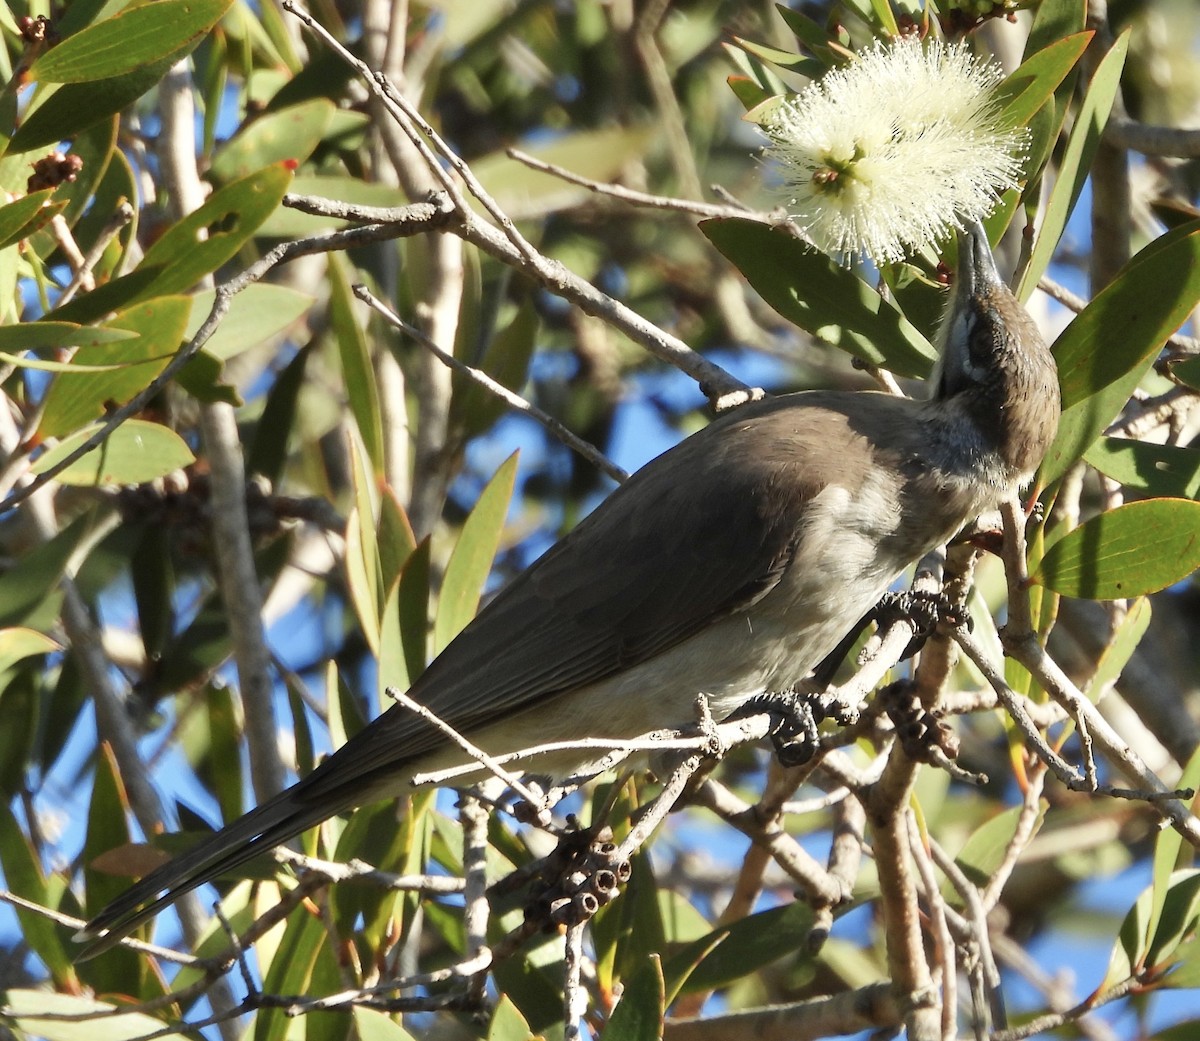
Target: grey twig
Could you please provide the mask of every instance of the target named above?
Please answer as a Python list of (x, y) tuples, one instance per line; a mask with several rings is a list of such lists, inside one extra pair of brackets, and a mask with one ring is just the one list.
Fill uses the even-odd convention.
[(429, 337), (416, 327), (406, 322), (385, 303), (373, 295), (364, 284), (355, 284), (352, 288), (354, 294), (398, 329), (418, 342), (448, 367), (464, 375), (498, 397), (515, 410), (524, 413), (543, 425), (550, 433), (565, 445), (578, 453), (615, 481), (621, 484), (628, 476), (627, 472), (614, 464), (592, 445), (577, 436), (558, 420), (480, 370), (463, 362), (444, 351)]

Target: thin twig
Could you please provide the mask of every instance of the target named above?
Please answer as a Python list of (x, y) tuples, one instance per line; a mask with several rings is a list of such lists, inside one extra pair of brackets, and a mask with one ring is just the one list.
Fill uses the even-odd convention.
[(592, 445), (577, 436), (558, 420), (480, 370), (463, 362), (444, 351), (429, 337), (416, 327), (406, 322), (385, 303), (372, 294), (362, 283), (351, 286), (354, 294), (398, 329), (418, 342), (446, 366), (462, 374), (498, 397), (515, 410), (524, 413), (543, 425), (550, 433), (565, 445), (578, 453), (615, 481), (621, 483), (628, 477), (628, 473), (613, 463)]

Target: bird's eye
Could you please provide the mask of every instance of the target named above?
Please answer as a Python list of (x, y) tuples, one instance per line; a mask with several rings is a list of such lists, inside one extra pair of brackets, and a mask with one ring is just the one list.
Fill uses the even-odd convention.
[(968, 346), (970, 369), (975, 370), (990, 370), (994, 362), (995, 346), (997, 341), (995, 316), (989, 310), (980, 310), (971, 315), (968, 325)]

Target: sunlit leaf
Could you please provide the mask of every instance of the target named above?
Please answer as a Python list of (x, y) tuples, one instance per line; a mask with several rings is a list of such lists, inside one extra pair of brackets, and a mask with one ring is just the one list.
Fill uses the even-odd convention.
[(1049, 549), (1031, 579), (1063, 595), (1097, 600), (1130, 598), (1155, 592), (1187, 577), (1200, 565), (1200, 503), (1179, 499), (1152, 499), (1127, 504), (1094, 517), (1067, 534)]
[(1075, 119), (1040, 228), (1027, 266), (1023, 272), (1017, 292), (1020, 299), (1027, 301), (1047, 268), (1089, 174), (1093, 159), (1119, 87), (1130, 35), (1127, 29), (1117, 40), (1096, 69), (1090, 81), (1087, 93)]
[(737, 267), (768, 304), (788, 320), (823, 341), (840, 348), (873, 365), (878, 365), (904, 376), (927, 376), (937, 355), (933, 347), (894, 305), (848, 270), (790, 234), (755, 221), (735, 218), (703, 221), (700, 228), (719, 250)]
[(434, 652), (438, 654), (474, 616), (502, 534), (516, 474), (517, 456), (514, 452), (501, 466), (485, 487), (464, 524), (447, 565), (438, 605), (434, 628)]
[(1160, 237), (1133, 257), (1109, 286), (1102, 290), (1060, 335), (1053, 346), (1064, 402), (1057, 435), (1039, 472), (1040, 483), (1047, 484), (1059, 477), (1083, 454), (1121, 410), (1166, 339), (1177, 330), (1200, 301), (1200, 226), (1193, 224)]
[[(76, 461), (55, 477), (60, 483), (87, 487), (138, 484), (153, 480), (191, 464), (195, 458), (185, 441), (175, 432), (160, 424), (139, 420), (128, 420), (113, 431), (100, 446)], [(31, 467), (31, 472), (36, 474), (45, 472), (83, 443), (95, 432), (98, 426), (80, 430), (37, 459)]]
[(336, 111), (336, 106), (327, 98), (320, 98), (265, 114), (249, 123), (221, 148), (213, 160), (211, 174), (220, 182), (247, 175), (274, 162), (289, 160), (300, 163), (308, 159), (324, 137)]
[(51, 197), (55, 194), (55, 189), (51, 188), (28, 194), (18, 200), (0, 206), (0, 249), (4, 249), (31, 235), (49, 221), (66, 207), (66, 200), (51, 201)]
[(40, 82), (79, 83), (115, 77), (156, 61), (165, 53), (196, 45), (232, 4), (233, 0), (158, 0), (154, 3), (130, 7), (81, 30), (42, 54), (29, 70), (29, 79)]

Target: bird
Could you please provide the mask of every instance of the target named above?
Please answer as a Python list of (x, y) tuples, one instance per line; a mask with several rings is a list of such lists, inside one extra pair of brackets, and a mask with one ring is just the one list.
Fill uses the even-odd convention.
[[(959, 233), (957, 276), (937, 338), (939, 353), (926, 399), (855, 390), (814, 390), (763, 398), (732, 409), (641, 468), (488, 603), (412, 684), (408, 695), (490, 754), (542, 744), (597, 736), (615, 741), (694, 721), (697, 696), (704, 694), (714, 719), (726, 718), (754, 699), (790, 688), (820, 663), (909, 566), (1029, 483), (1055, 434), (1060, 408), (1056, 364), (1036, 324), (1002, 280), (982, 224), (971, 222)], [(333, 816), (408, 791), (413, 775), (465, 762), (464, 754), (428, 721), (395, 704), (290, 787), (147, 874), (96, 914), (77, 935), (88, 958), (108, 948), (184, 894)], [(522, 766), (529, 775), (563, 776), (586, 770), (588, 752), (560, 752)]]

